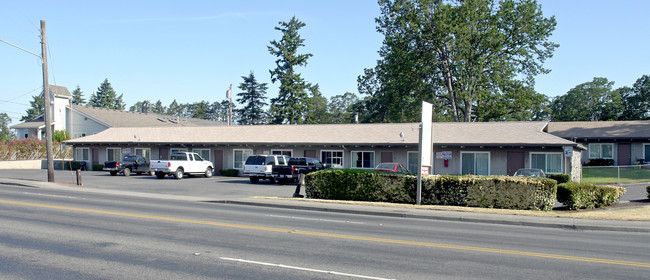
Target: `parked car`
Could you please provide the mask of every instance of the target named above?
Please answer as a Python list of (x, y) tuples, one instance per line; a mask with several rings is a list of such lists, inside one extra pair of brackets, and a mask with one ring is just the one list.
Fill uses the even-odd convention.
[(201, 174), (208, 178), (212, 176), (214, 168), (212, 162), (202, 159), (200, 155), (196, 153), (187, 152), (171, 153), (169, 160), (162, 160), (152, 161), (150, 165), (150, 172), (154, 173), (158, 179), (162, 179), (167, 175), (171, 175), (178, 179), (183, 179), (184, 174), (195, 175)]
[(254, 155), (248, 157), (245, 163), (243, 169), (244, 169), (243, 174), (249, 177), (251, 183), (258, 183), (260, 179), (268, 179), (271, 183), (275, 183), (275, 179), (272, 173), (273, 166), (286, 166), (288, 162), (288, 156), (282, 155)]
[(545, 178), (547, 177), (544, 171), (540, 169), (526, 168), (520, 168), (522, 169), (518, 169), (513, 176), (526, 177), (541, 178)]
[(125, 155), (121, 161), (108, 161), (104, 162), (103, 171), (109, 171), (112, 176), (116, 176), (118, 173), (122, 173), (126, 176), (130, 176), (130, 174), (134, 173), (139, 175), (145, 173), (149, 172), (149, 164), (144, 157), (137, 155)]
[(326, 164), (321, 163), (319, 159), (307, 157), (302, 157), (300, 158), (290, 158), (287, 165), (280, 165), (272, 167), (272, 173), (274, 178), (280, 183), (284, 183), (288, 181), (297, 181), (299, 174), (307, 174), (312, 172), (322, 170), (330, 167)]
[(399, 163), (381, 163), (375, 167), (374, 170), (377, 171), (384, 172), (405, 173), (409, 173), (409, 171), (403, 164)]

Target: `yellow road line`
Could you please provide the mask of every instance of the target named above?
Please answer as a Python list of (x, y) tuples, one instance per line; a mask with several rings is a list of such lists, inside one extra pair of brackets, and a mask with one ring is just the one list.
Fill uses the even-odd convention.
[(278, 228), (219, 222), (150, 215), (120, 212), (90, 209), (53, 205), (31, 203), (15, 201), (0, 200), (0, 203), (35, 207), (89, 213), (156, 220), (217, 226), (224, 227), (276, 232), (280, 232), (304, 235), (374, 242), (429, 247), (469, 251), (525, 256), (542, 258), (597, 263), (609, 264), (650, 268), (650, 263), (636, 262), (607, 259), (581, 257), (575, 256), (520, 251), (468, 246), (446, 244), (414, 241), (349, 235)]

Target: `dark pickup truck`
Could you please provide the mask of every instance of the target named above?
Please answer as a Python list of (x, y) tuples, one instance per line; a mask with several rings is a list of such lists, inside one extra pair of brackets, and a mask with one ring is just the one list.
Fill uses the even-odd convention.
[(122, 173), (126, 176), (131, 176), (129, 175), (133, 173), (138, 174), (149, 173), (149, 164), (144, 157), (137, 155), (128, 155), (123, 157), (122, 161), (105, 161), (103, 171), (109, 171), (112, 176)]
[(272, 167), (272, 175), (276, 180), (280, 184), (284, 183), (288, 181), (297, 181), (299, 174), (307, 174), (311, 172), (317, 171), (329, 168), (329, 166), (320, 162), (321, 161), (315, 158), (303, 157), (301, 158), (290, 158), (288, 161), (288, 165), (277, 165)]

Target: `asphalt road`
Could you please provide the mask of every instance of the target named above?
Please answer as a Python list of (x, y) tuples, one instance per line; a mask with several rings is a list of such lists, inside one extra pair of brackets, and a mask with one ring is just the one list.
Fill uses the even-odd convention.
[[(650, 272), (649, 233), (570, 230), (386, 217), (285, 209), (92, 193), (75, 190), (44, 189), (0, 184), (0, 279), (328, 279), (646, 279)], [(156, 188), (169, 182), (193, 188), (193, 183), (248, 190), (242, 182), (216, 182), (218, 178), (190, 178), (179, 181), (108, 177), (113, 184), (105, 188), (123, 187), (121, 179), (148, 182), (136, 187)], [(282, 191), (293, 186), (279, 186), (271, 192)], [(254, 184), (250, 189), (264, 188)]]

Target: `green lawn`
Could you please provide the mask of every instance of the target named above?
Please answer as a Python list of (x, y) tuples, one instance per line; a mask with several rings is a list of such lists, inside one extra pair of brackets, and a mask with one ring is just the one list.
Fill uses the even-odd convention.
[[(619, 170), (615, 167), (608, 167), (606, 168), (583, 168), (582, 177), (582, 182), (596, 184), (619, 184), (618, 178)], [(650, 182), (650, 169), (632, 168), (620, 168), (620, 183), (624, 184), (631, 183), (635, 183)]]

